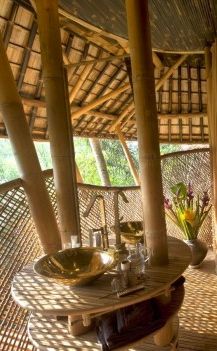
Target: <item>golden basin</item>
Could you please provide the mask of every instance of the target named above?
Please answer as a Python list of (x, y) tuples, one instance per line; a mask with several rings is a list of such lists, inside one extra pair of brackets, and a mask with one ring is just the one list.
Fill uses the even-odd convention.
[(109, 270), (116, 264), (115, 258), (112, 254), (102, 250), (95, 248), (85, 247), (80, 248), (72, 248), (57, 252), (53, 254), (49, 254), (43, 257), (36, 262), (33, 267), (35, 272), (39, 275), (61, 284), (77, 286), (85, 285), (96, 279)]
[(141, 221), (129, 221), (127, 222), (121, 222), (119, 226), (120, 230), (121, 237), (122, 241), (128, 244), (130, 244), (135, 245), (136, 243), (143, 242), (143, 222)]

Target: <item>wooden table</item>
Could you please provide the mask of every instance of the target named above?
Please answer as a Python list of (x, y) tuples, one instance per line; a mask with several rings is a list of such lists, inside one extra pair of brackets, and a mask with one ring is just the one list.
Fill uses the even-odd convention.
[(138, 291), (124, 297), (118, 298), (115, 293), (111, 295), (111, 281), (114, 277), (114, 273), (105, 274), (91, 285), (80, 287), (74, 287), (59, 285), (41, 277), (35, 274), (30, 264), (15, 276), (12, 285), (12, 295), (15, 301), (22, 307), (33, 313), (38, 324), (38, 313), (44, 316), (70, 316), (77, 318), (83, 318), (84, 323), (88, 324), (88, 320), (98, 314), (102, 314), (158, 296), (165, 293), (170, 287), (172, 283), (180, 277), (187, 267), (191, 259), (191, 255), (188, 246), (181, 241), (170, 236), (168, 240), (169, 264), (161, 267), (149, 267), (146, 271), (147, 278), (146, 278), (144, 290)]

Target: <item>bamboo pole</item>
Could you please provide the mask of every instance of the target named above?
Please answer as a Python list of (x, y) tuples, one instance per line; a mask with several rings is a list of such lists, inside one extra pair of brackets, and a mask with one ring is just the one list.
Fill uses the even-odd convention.
[(108, 171), (107, 168), (106, 163), (102, 150), (100, 143), (100, 141), (96, 138), (89, 138), (90, 145), (95, 158), (98, 171), (101, 181), (102, 185), (105, 186), (111, 186), (111, 184)]
[(35, 2), (37, 7), (39, 31), (42, 61), (43, 77), (45, 88), (48, 122), (48, 127), (50, 140), (52, 161), (53, 162), (55, 189), (56, 189), (61, 238), (63, 244), (70, 242), (71, 235), (76, 235), (80, 238), (80, 229), (76, 181), (76, 170), (74, 156), (74, 150), (73, 141), (69, 111), (68, 85), (66, 88), (66, 81), (63, 68), (63, 64), (61, 43), (58, 16), (58, 7), (57, 0), (36, 0)]
[[(216, 101), (217, 87), (217, 40), (216, 40), (212, 47), (212, 49), (210, 52), (210, 48), (206, 47), (205, 50), (206, 77), (207, 81), (207, 105), (208, 121), (209, 139), (210, 151), (211, 173), (213, 186), (212, 189), (213, 193), (212, 195), (213, 199), (214, 219), (213, 223), (214, 225), (213, 231), (215, 256), (217, 256), (217, 128), (217, 105)], [(217, 265), (216, 268), (217, 271)]]
[(71, 103), (72, 103), (77, 94), (81, 87), (84, 83), (86, 79), (90, 73), (93, 67), (93, 64), (84, 68), (78, 80), (75, 85), (72, 89), (69, 95), (70, 104)]
[[(205, 112), (191, 112), (187, 113), (171, 113), (159, 114), (158, 112), (158, 119), (167, 119), (172, 118), (170, 119), (183, 118), (192, 118), (203, 117), (207, 117), (207, 113)], [(84, 113), (84, 114), (113, 121), (117, 122), (120, 116), (97, 111), (95, 110), (91, 110)], [(46, 102), (43, 100), (29, 98), (25, 96), (21, 95), (22, 103), (27, 106), (35, 107), (39, 107), (46, 108)], [(124, 114), (122, 119), (128, 115), (128, 114), (132, 116), (134, 114), (134, 110), (130, 110), (130, 108), (128, 108), (127, 113)], [(79, 107), (80, 106), (74, 103), (71, 106), (71, 110), (72, 112), (78, 110)], [(135, 108), (133, 103), (131, 108)]]
[(112, 61), (119, 60), (123, 60), (125, 58), (131, 56), (128, 54), (124, 54), (120, 55), (111, 55), (107, 57), (103, 58), (100, 58), (92, 60), (86, 60), (75, 63), (69, 63), (71, 62), (65, 63), (65, 65), (67, 69), (77, 67), (81, 67), (79, 66), (85, 65), (86, 68), (87, 66), (99, 63)]
[(119, 138), (119, 140), (121, 144), (126, 158), (128, 162), (131, 173), (134, 179), (136, 185), (140, 185), (140, 182), (138, 173), (134, 163), (134, 161), (131, 155), (122, 132), (121, 131), (119, 127), (117, 127), (116, 131)]
[(156, 265), (167, 264), (168, 260), (167, 235), (166, 231), (165, 216), (163, 206), (163, 194), (161, 174), (160, 155), (158, 137), (158, 130), (154, 78), (151, 47), (150, 29), (148, 9), (148, 2), (143, 0), (126, 0), (126, 4), (129, 40), (131, 56), (136, 117), (138, 138), (140, 167), (140, 174), (145, 233), (145, 240), (147, 244), (147, 249), (151, 264)]
[(130, 83), (128, 83), (124, 85), (113, 91), (98, 98), (91, 102), (87, 105), (82, 107), (76, 111), (73, 112), (72, 117), (74, 119), (78, 118), (83, 114), (100, 105), (106, 101), (117, 96), (123, 92), (129, 89), (130, 89)]
[(10, 140), (21, 175), (21, 177), (30, 208), (31, 213), (43, 248), (46, 254), (47, 253), (55, 252), (61, 248), (61, 243), (58, 228), (53, 210), (45, 184), (33, 142), (31, 138), (22, 103), (17, 90), (11, 69), (4, 49), (1, 34), (0, 36), (0, 109)]
[(159, 80), (156, 84), (155, 86), (155, 90), (156, 92), (162, 87), (165, 82), (174, 72), (186, 59), (189, 56), (187, 55), (182, 55), (175, 63), (174, 65), (170, 67), (167, 71)]

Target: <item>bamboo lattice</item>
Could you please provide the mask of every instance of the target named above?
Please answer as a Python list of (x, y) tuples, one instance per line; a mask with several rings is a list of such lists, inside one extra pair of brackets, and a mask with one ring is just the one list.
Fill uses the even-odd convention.
[[(26, 331), (27, 313), (16, 305), (13, 301), (10, 295), (10, 290), (11, 282), (15, 274), (25, 265), (41, 254), (42, 250), (32, 221), (21, 180), (17, 180), (0, 186), (0, 246), (1, 268), (0, 323), (1, 323), (0, 334), (0, 344), (3, 351), (33, 351), (34, 349), (28, 341)], [(98, 228), (101, 226), (99, 205), (96, 201), (87, 218), (84, 218), (83, 213), (86, 209), (89, 202), (94, 194), (103, 195), (105, 200), (107, 221), (109, 236), (112, 237), (112, 232), (110, 228), (114, 223), (114, 206), (113, 202), (114, 192), (118, 190), (122, 190), (130, 203), (124, 203), (120, 197), (119, 203), (119, 209), (121, 221), (134, 220), (142, 220), (142, 207), (139, 187), (113, 188), (108, 188), (81, 184), (79, 187), (79, 197), (81, 224), (82, 237), (84, 241), (88, 242), (90, 228)], [(172, 154), (162, 158), (162, 169), (164, 192), (165, 196), (168, 196), (171, 185), (180, 181), (188, 182), (192, 181), (195, 192), (201, 193), (204, 190), (208, 190), (211, 194), (211, 183), (210, 170), (209, 151), (207, 150), (197, 150)], [(201, 237), (211, 248), (212, 245), (212, 229), (211, 227), (212, 217), (211, 213), (202, 228)], [(55, 193), (51, 171), (45, 171), (46, 182), (55, 211), (56, 209)], [(180, 231), (171, 223), (167, 221), (168, 234), (172, 235), (176, 237), (180, 237)]]

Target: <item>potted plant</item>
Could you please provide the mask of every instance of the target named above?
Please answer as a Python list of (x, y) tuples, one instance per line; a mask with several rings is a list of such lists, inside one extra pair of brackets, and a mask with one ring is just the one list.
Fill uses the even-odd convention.
[(191, 250), (192, 254), (192, 261), (190, 265), (195, 268), (201, 264), (207, 253), (207, 247), (205, 243), (198, 239), (199, 231), (210, 210), (212, 205), (209, 205), (210, 199), (207, 191), (204, 191), (202, 198), (198, 195), (195, 197), (193, 193), (192, 185), (190, 183), (186, 185), (182, 182), (181, 182), (171, 187), (171, 191), (173, 195), (172, 202), (169, 198), (164, 198), (164, 205), (166, 214), (170, 220), (171, 220), (178, 226), (182, 233), (184, 241), (188, 244)]

